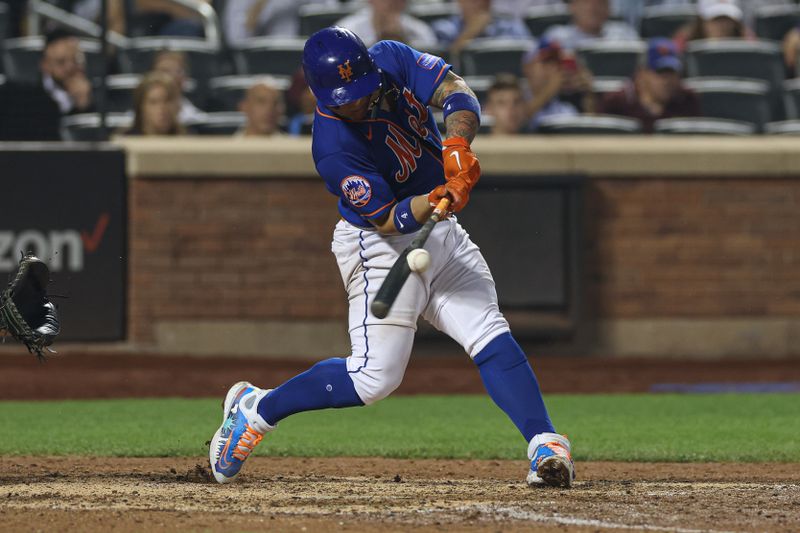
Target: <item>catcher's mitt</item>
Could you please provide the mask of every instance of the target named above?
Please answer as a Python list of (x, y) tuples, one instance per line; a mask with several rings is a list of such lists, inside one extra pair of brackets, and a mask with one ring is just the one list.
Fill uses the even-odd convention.
[(46, 289), (49, 282), (50, 271), (46, 264), (31, 253), (22, 256), (16, 272), (12, 276), (7, 288), (0, 295), (0, 328), (22, 343), (41, 360), (45, 359), (44, 350), (53, 342), (61, 330), (56, 307), (49, 301)]

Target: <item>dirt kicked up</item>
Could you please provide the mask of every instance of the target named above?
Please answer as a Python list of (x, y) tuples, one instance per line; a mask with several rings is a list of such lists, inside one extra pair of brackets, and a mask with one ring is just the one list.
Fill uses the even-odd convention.
[(517, 461), (394, 460), (370, 458), (301, 459), (252, 457), (240, 479), (228, 486), (212, 483), (201, 459), (32, 458), (0, 457), (0, 521), (3, 531), (340, 531), (531, 531), (592, 531), (621, 530), (644, 531), (800, 531), (800, 464), (690, 464), (578, 463), (579, 478), (573, 489), (529, 488), (523, 483), (525, 464)]

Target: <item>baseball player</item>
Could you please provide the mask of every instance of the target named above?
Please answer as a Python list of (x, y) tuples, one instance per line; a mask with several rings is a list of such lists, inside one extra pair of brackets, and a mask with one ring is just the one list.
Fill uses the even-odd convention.
[[(329, 191), (338, 196), (341, 219), (334, 229), (332, 246), (349, 299), (349, 330), (353, 350), (349, 357), (326, 359), (274, 389), (261, 389), (247, 382), (235, 383), (224, 400), (224, 421), (210, 443), (210, 462), (216, 480), (223, 484), (233, 480), (256, 445), (286, 417), (302, 411), (368, 405), (386, 397), (400, 385), (411, 353), (417, 320), (420, 315), (461, 344), (477, 366), (489, 395), (514, 423), (527, 441), (530, 467), (526, 482), (531, 485), (571, 486), (575, 476), (568, 438), (555, 432), (545, 406), (534, 373), (498, 307), (494, 282), (483, 256), (453, 216), (436, 224), (427, 242), (432, 261), (426, 272), (412, 274), (399, 294), (389, 315), (382, 320), (370, 313), (370, 303), (400, 252), (408, 245), (441, 198), (449, 197), (453, 213), (465, 208), (481, 167), (470, 147), (480, 124), (480, 106), (473, 92), (443, 59), (394, 41), (381, 41), (368, 49), (353, 32), (333, 26), (317, 32), (307, 40), (302, 58), (306, 79), (318, 101), (313, 128), (313, 159)], [(430, 108), (443, 109), (446, 130), (443, 141)]]

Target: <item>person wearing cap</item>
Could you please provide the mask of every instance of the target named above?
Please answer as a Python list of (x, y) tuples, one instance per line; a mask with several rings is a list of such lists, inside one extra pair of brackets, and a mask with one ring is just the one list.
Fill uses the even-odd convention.
[(536, 48), (523, 58), (523, 70), (527, 83), (525, 103), (526, 129), (534, 131), (543, 118), (558, 115), (574, 116), (583, 113), (592, 113), (595, 107), (594, 96), (592, 90), (592, 76), (588, 69), (578, 63), (572, 53), (563, 49), (558, 42), (543, 37)]
[(638, 40), (639, 36), (637, 31), (625, 22), (609, 20), (610, 14), (609, 0), (569, 0), (569, 6), (571, 17), (569, 24), (552, 26), (544, 34), (545, 38), (559, 42), (564, 49), (572, 50), (581, 45), (590, 43), (597, 40)]
[(663, 118), (700, 116), (699, 100), (693, 92), (683, 86), (681, 79), (682, 63), (678, 55), (676, 46), (670, 39), (658, 38), (650, 41), (648, 45), (646, 65), (638, 70), (631, 81), (620, 91), (606, 95), (600, 105), (600, 112), (607, 114), (622, 115), (641, 120), (643, 132), (652, 134), (655, 121)]
[(735, 39), (740, 38), (753, 39), (756, 35), (744, 24), (744, 12), (737, 0), (699, 0), (697, 17), (684, 28), (677, 32), (674, 38), (680, 52), (684, 50), (687, 43), (694, 40), (713, 39)]

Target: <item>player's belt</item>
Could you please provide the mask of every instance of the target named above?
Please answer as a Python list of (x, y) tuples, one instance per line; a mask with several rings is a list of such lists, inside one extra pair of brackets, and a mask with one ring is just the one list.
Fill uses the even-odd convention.
[(375, 226), (362, 226), (354, 223), (340, 216), (340, 220), (352, 225), (357, 228), (365, 230), (375, 230)]

